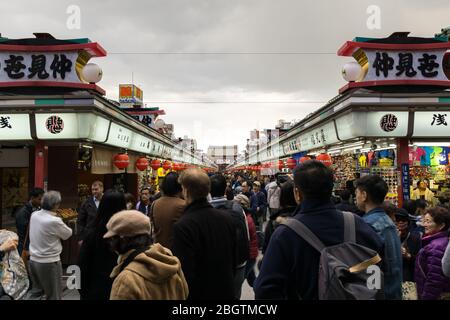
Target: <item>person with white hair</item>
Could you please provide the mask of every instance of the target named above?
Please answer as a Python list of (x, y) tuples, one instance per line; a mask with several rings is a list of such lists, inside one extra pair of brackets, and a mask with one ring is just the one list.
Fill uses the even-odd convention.
[(62, 245), (61, 240), (66, 240), (72, 236), (72, 230), (62, 220), (61, 218), (56, 216), (56, 210), (60, 207), (61, 201), (61, 194), (56, 191), (50, 191), (45, 193), (42, 199), (42, 209), (33, 213), (30, 220), (29, 232), (30, 244), (30, 271), (33, 287), (30, 293), (29, 299), (39, 300), (45, 295), (47, 300), (61, 300), (62, 296), (62, 288), (61, 284), (62, 270), (60, 255), (62, 251)]

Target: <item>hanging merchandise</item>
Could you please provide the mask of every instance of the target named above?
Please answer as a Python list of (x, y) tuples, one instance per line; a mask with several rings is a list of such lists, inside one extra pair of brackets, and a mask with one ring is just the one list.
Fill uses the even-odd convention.
[(383, 168), (377, 167), (379, 168), (371, 168), (370, 171), (371, 174), (379, 175), (387, 183), (388, 187), (388, 192), (386, 196), (385, 200), (390, 202), (396, 205), (398, 204), (398, 189), (399, 183), (398, 179), (401, 174), (397, 169), (392, 167), (390, 168)]
[(362, 168), (366, 168), (368, 166), (367, 163), (367, 158), (365, 154), (363, 153), (361, 153), (358, 160), (359, 162), (359, 166)]

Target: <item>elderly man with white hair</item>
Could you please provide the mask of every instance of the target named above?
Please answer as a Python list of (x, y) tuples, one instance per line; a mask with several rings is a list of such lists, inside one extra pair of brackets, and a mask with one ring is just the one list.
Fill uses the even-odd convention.
[(31, 299), (41, 299), (44, 294), (47, 300), (61, 300), (62, 296), (62, 288), (61, 284), (62, 270), (60, 255), (62, 251), (62, 245), (61, 240), (67, 240), (72, 234), (72, 230), (63, 222), (61, 218), (56, 216), (56, 210), (60, 207), (61, 201), (61, 194), (56, 191), (50, 191), (44, 194), (41, 207), (42, 209), (33, 213), (30, 220), (29, 232), (30, 244), (30, 270), (32, 283), (33, 287), (29, 297)]

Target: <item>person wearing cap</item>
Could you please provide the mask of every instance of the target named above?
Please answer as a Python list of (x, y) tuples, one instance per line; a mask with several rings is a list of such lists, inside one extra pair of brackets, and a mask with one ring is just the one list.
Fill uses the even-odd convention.
[(398, 232), (400, 236), (402, 256), (403, 276), (403, 285), (402, 285), (404, 293), (403, 295), (403, 299), (417, 299), (416, 294), (409, 298), (405, 297), (405, 293), (411, 290), (407, 288), (415, 285), (411, 284), (415, 282), (414, 278), (414, 274), (416, 257), (422, 246), (421, 239), (421, 235), (419, 232), (411, 230), (411, 225), (410, 216), (406, 210), (402, 208), (396, 210), (395, 217), (395, 221)]
[(111, 276), (114, 280), (109, 300), (183, 300), (187, 298), (189, 290), (178, 258), (172, 255), (170, 250), (158, 244), (152, 244), (150, 219), (137, 210), (125, 210), (114, 215), (107, 224), (107, 232), (103, 238), (109, 239), (111, 248), (119, 255), (118, 264), (112, 271)]

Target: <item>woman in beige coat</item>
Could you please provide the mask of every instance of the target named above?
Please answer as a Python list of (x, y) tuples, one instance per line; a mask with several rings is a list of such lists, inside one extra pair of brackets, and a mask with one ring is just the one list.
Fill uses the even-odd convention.
[(188, 295), (188, 287), (178, 258), (172, 255), (170, 250), (158, 244), (151, 244), (150, 227), (150, 221), (148, 217), (135, 210), (121, 211), (114, 215), (108, 223), (107, 227), (108, 231), (104, 237), (110, 239), (112, 249), (119, 254), (118, 264), (111, 273), (111, 277), (115, 279), (112, 287), (110, 300), (185, 300)]

